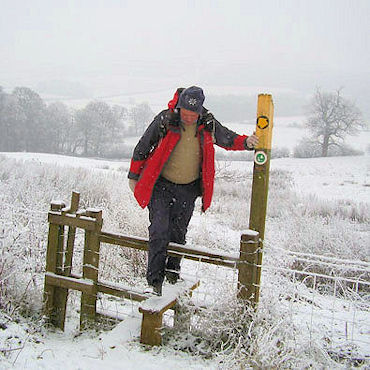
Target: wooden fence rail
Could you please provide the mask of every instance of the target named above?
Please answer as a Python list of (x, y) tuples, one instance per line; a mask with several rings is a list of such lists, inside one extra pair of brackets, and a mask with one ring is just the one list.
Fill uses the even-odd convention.
[[(68, 293), (69, 289), (81, 291), (80, 329), (94, 327), (99, 316), (96, 305), (98, 293), (103, 293), (140, 302), (148, 300), (139, 308), (143, 315), (141, 343), (156, 345), (161, 343), (159, 331), (162, 324), (162, 315), (165, 310), (171, 308), (177, 312), (177, 299), (179, 294), (189, 294), (198, 286), (200, 282), (192, 282), (178, 290), (176, 296), (149, 298), (144, 292), (128, 286), (113, 284), (99, 279), (99, 259), (101, 242), (144, 251), (148, 251), (148, 239), (129, 236), (102, 231), (103, 221), (102, 210), (90, 208), (85, 210), (79, 210), (79, 193), (73, 192), (70, 207), (66, 208), (64, 202), (52, 202), (48, 217), (49, 225), (44, 292), (44, 314), (46, 319), (54, 325), (64, 330)], [(258, 301), (258, 292), (259, 280), (256, 266), (259, 252), (259, 233), (250, 229), (241, 235), (240, 250), (238, 255), (226, 253), (205, 248), (190, 247), (169, 242), (168, 249), (168, 255), (178, 256), (204, 263), (208, 263), (238, 269), (238, 294), (236, 298), (245, 300), (246, 304), (255, 306)], [(84, 230), (85, 234), (82, 273), (82, 277), (72, 273), (73, 256), (75, 236), (77, 227)], [(150, 300), (157, 299), (154, 303), (157, 311), (150, 310)]]

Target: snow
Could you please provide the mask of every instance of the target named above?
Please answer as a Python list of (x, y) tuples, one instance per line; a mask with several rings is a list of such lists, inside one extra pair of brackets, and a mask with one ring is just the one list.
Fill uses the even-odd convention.
[[(367, 203), (370, 199), (369, 191), (370, 183), (370, 155), (363, 156), (334, 157), (320, 158), (283, 158), (273, 159), (270, 164), (270, 170), (280, 169), (288, 171), (293, 175), (294, 181), (294, 187), (297, 192), (304, 195), (317, 197), (324, 199), (349, 199)], [(116, 161), (112, 161), (89, 158), (71, 157), (61, 155), (40, 153), (1, 153), (8, 157), (24, 161), (29, 161), (41, 163), (57, 164), (61, 166), (67, 166), (106, 170), (128, 170), (129, 166), (129, 160)], [(233, 162), (232, 167), (244, 172), (251, 172), (252, 166), (246, 166), (245, 162)]]
[(9, 362), (2, 361), (0, 364), (2, 369), (53, 369), (57, 370), (74, 369), (94, 370), (109, 369), (126, 369), (130, 370), (145, 369), (162, 370), (167, 368), (188, 369), (195, 369), (214, 368), (212, 361), (203, 361), (180, 352), (160, 349), (149, 351), (137, 342), (140, 335), (141, 314), (127, 319), (108, 332), (104, 332), (98, 336), (91, 331), (78, 336), (72, 331), (63, 332), (59, 331), (54, 332), (50, 331), (41, 336), (36, 333), (26, 335), (25, 328), (21, 325), (13, 323), (5, 330), (0, 331), (0, 339), (3, 343), (3, 336), (10, 336), (22, 338), (27, 337), (27, 341), (17, 346), (24, 346), (16, 360)]
[(13, 158), (22, 161), (30, 161), (36, 163), (56, 164), (63, 167), (88, 168), (88, 169), (113, 170), (128, 170), (129, 166), (129, 159), (124, 159), (119, 161), (96, 159), (92, 158), (76, 157), (54, 154), (44, 153), (35, 153), (13, 152), (3, 152), (5, 153), (0, 153), (10, 158)]
[(285, 158), (275, 159), (271, 161), (270, 170), (282, 169), (292, 173), (294, 180), (294, 188), (299, 194), (331, 200), (336, 199), (348, 199), (359, 202), (370, 202), (370, 156), (356, 156), (354, 157), (340, 157), (318, 158), (305, 159), (291, 158)]
[[(347, 199), (358, 202), (370, 202), (370, 155), (364, 155), (362, 156), (334, 157), (320, 158), (282, 158), (272, 159), (270, 163), (270, 170), (283, 170), (289, 172), (293, 177), (293, 186), (295, 191), (300, 195), (322, 199), (331, 200), (343, 200)], [(243, 173), (251, 172), (251, 165), (248, 169), (245, 162), (239, 162), (235, 161), (229, 166)]]
[[(125, 320), (112, 330), (100, 334), (89, 332), (78, 335), (75, 323), (69, 322), (65, 331), (45, 329), (40, 322), (40, 328), (30, 329), (26, 322), (15, 323), (0, 317), (0, 321), (7, 321), (7, 328), (0, 331), (0, 342), (8, 345), (1, 350), (20, 348), (15, 356), (10, 356), (9, 360), (1, 359), (0, 367), (6, 369), (144, 369), (161, 369), (165, 368), (188, 369), (218, 368), (217, 360), (205, 360), (168, 347), (148, 349), (138, 343), (140, 334), (141, 317), (137, 306), (133, 306)], [(365, 155), (353, 157), (339, 157), (304, 159), (292, 158), (275, 159), (271, 161), (271, 170), (284, 170), (292, 174), (294, 191), (307, 199), (336, 200), (349, 200), (357, 202), (370, 203), (370, 157)], [(115, 161), (69, 157), (49, 154), (31, 153), (2, 153), (6, 157), (13, 158), (19, 161), (54, 164), (61, 166), (93, 169), (99, 172), (110, 171), (128, 171), (129, 160)], [(361, 327), (352, 327), (347, 334), (346, 322), (353, 322), (354, 311), (350, 308), (345, 309), (345, 301), (336, 301), (336, 304), (343, 304), (343, 315), (334, 316), (334, 311), (329, 309), (334, 302), (322, 300), (315, 302), (315, 313), (324, 327), (332, 319), (334, 326), (339, 346), (341, 341), (348, 334), (365, 341), (361, 349), (366, 354), (369, 339), (364, 340), (367, 335), (365, 331), (370, 319), (368, 313), (361, 312)], [(205, 232), (210, 229), (220, 245), (239, 245), (240, 233), (225, 226), (216, 228), (213, 221), (218, 222), (212, 213), (205, 216), (195, 212), (194, 220), (204, 226)], [(311, 313), (305, 304), (301, 302), (295, 304), (303, 315), (294, 315), (297, 326), (310, 326)], [(252, 173), (253, 163), (233, 162), (230, 166), (244, 176)], [(194, 271), (189, 271), (190, 266), (185, 263), (183, 271), (194, 277)], [(232, 272), (220, 273), (217, 269), (219, 276), (215, 284)], [(196, 246), (197, 249), (207, 251), (205, 247)], [(362, 262), (363, 267), (368, 267), (368, 263)], [(354, 260), (348, 260), (349, 264), (353, 265)], [(202, 292), (202, 283), (198, 291)], [(190, 238), (195, 237), (190, 232)], [(172, 287), (164, 287), (168, 290)]]
[(197, 282), (195, 281), (184, 280), (186, 281), (181, 281), (174, 285), (164, 285), (163, 288), (162, 296), (158, 297), (154, 296), (144, 301), (140, 305), (140, 309), (144, 311), (153, 312), (159, 312), (165, 307), (169, 306), (173, 302), (181, 295), (197, 286)]
[[(293, 321), (299, 326), (303, 327), (306, 325), (311, 327), (313, 333), (320, 331), (320, 326), (327, 329), (325, 330), (332, 331), (332, 347), (340, 348), (341, 345), (346, 343), (348, 338), (355, 339), (362, 353), (368, 352), (368, 344), (370, 341), (369, 322), (370, 324), (370, 313), (365, 311), (361, 311), (361, 315), (355, 325), (353, 321), (354, 316), (358, 313), (355, 302), (349, 302), (348, 300), (331, 297), (318, 297), (309, 290), (305, 288), (301, 289), (303, 284), (298, 286), (298, 289), (301, 301), (293, 303), (295, 312), (299, 312), (299, 315), (292, 316)], [(311, 301), (314, 309), (304, 304), (303, 300)], [(314, 315), (315, 325), (312, 325), (312, 317)]]

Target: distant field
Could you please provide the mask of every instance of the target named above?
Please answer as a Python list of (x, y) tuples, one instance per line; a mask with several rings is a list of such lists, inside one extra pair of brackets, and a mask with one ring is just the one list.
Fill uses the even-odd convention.
[[(288, 148), (292, 153), (294, 148), (303, 137), (308, 135), (308, 130), (304, 126), (305, 116), (290, 116), (286, 117), (275, 117), (272, 142), (273, 148)], [(361, 133), (355, 136), (347, 136), (345, 143), (354, 148), (366, 152), (367, 148), (370, 143), (370, 131), (362, 131)], [(246, 123), (228, 122), (220, 122), (224, 125), (234, 131), (241, 134), (251, 134), (255, 128), (255, 113), (253, 112)], [(138, 141), (140, 137), (129, 137), (125, 139), (125, 143), (130, 146), (134, 147)]]
[[(283, 158), (273, 159), (270, 166), (271, 170), (283, 170), (289, 172), (294, 180), (294, 189), (299, 193), (305, 195), (312, 195), (321, 199), (348, 199), (361, 202), (370, 202), (369, 190), (370, 186), (370, 158), (367, 154), (363, 156), (347, 157), (313, 158), (309, 159), (291, 158)], [(86, 158), (71, 157), (59, 155), (39, 153), (1, 153), (7, 157), (37, 163), (56, 164), (60, 166), (67, 166), (91, 169), (128, 171), (129, 167), (129, 160), (127, 159), (114, 161)], [(241, 175), (251, 173), (253, 168), (253, 162), (235, 161), (237, 162), (228, 162), (227, 166), (234, 170), (238, 171)]]

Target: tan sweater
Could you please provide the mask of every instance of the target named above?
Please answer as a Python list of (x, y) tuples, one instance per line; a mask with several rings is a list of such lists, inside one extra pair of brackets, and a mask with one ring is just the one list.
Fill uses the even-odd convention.
[(181, 137), (171, 154), (169, 159), (164, 166), (161, 175), (168, 180), (174, 183), (181, 184), (187, 184), (199, 178), (200, 174), (200, 149), (199, 140), (196, 136), (196, 122), (192, 126), (184, 125), (185, 131), (181, 130)]

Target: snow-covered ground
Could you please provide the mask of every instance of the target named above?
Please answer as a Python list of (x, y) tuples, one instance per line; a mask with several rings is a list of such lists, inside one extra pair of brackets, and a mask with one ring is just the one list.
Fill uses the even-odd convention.
[[(60, 331), (55, 332), (35, 329), (34, 333), (27, 324), (10, 323), (6, 330), (0, 330), (0, 342), (9, 344), (9, 348), (23, 348), (18, 351), (19, 355), (11, 361), (0, 360), (0, 369), (21, 369), (90, 370), (132, 370), (143, 369), (147, 370), (178, 369), (194, 369), (216, 368), (216, 363), (190, 356), (183, 352), (167, 349), (157, 349), (149, 351), (138, 343), (140, 333), (141, 317), (137, 316), (129, 318), (110, 331), (104, 332), (99, 335), (90, 332), (79, 335), (75, 332), (67, 329), (64, 333)], [(0, 351), (5, 349), (1, 347)]]
[(319, 158), (306, 159), (290, 158), (282, 158), (271, 160), (271, 169), (283, 169), (292, 173), (294, 178), (294, 188), (299, 194), (312, 195), (322, 199), (332, 200), (333, 199), (348, 199), (359, 202), (370, 202), (370, 156), (356, 156), (354, 157), (341, 157)]
[[(7, 323), (0, 331), (1, 350), (5, 358), (0, 360), (0, 368), (49, 369), (158, 369), (170, 367), (180, 369), (215, 369), (221, 366), (216, 360), (207, 360), (173, 349), (169, 345), (159, 349), (148, 350), (138, 343), (140, 332), (140, 316), (136, 308), (133, 308), (129, 318), (110, 331), (99, 333), (86, 333), (79, 335), (74, 324), (70, 322), (64, 332), (48, 330), (41, 325), (30, 328), (29, 323), (25, 322), (16, 323), (8, 320), (5, 316), (0, 316), (0, 323)], [(273, 159), (271, 163), (271, 171), (283, 170), (291, 173), (294, 183), (294, 189), (301, 197), (316, 198), (324, 201), (347, 200), (355, 203), (360, 202), (368, 204), (370, 200), (370, 167), (369, 156), (304, 159), (289, 158)], [(19, 163), (53, 164), (60, 166), (94, 170), (100, 173), (116, 172), (124, 173), (128, 170), (129, 160), (117, 161), (69, 157), (57, 155), (33, 153), (0, 153), (4, 156), (16, 159), (15, 166)], [(214, 222), (220, 222), (215, 213), (203, 215), (196, 211), (193, 222), (200, 224), (199, 228), (190, 227), (189, 239), (196, 242), (198, 238), (207, 237), (207, 230), (211, 231), (219, 244), (228, 244), (238, 245), (239, 232), (227, 228), (227, 220), (222, 220), (226, 225), (217, 224), (214, 228)], [(253, 162), (232, 162), (227, 169), (234, 173), (240, 174), (241, 177), (250, 175), (253, 168)], [(322, 306), (318, 312), (333, 315), (323, 299), (315, 303), (315, 310)], [(364, 315), (361, 320), (365, 324), (360, 335), (367, 335), (363, 332), (369, 325), (369, 317)], [(298, 325), (309, 323), (310, 315), (307, 321), (299, 320), (299, 316), (295, 316)], [(302, 308), (306, 315), (310, 314), (309, 308), (301, 302)], [(351, 314), (341, 315), (346, 320), (351, 321)], [(204, 235), (198, 235), (200, 229), (204, 229)], [(367, 338), (362, 353), (366, 352)], [(322, 326), (326, 320), (322, 317)]]
[[(296, 192), (301, 195), (310, 196), (325, 200), (344, 200), (348, 199), (357, 202), (370, 202), (370, 155), (362, 156), (335, 157), (321, 158), (307, 158), (303, 159), (297, 158), (282, 158), (272, 159), (270, 163), (270, 170), (284, 170), (290, 173), (294, 179), (293, 187)], [(233, 162), (233, 167), (241, 169), (246, 166), (251, 166), (246, 162)]]
[(88, 158), (80, 157), (71, 157), (62, 155), (54, 154), (41, 153), (9, 152), (5, 153), (0, 153), (1, 154), (7, 157), (16, 159), (20, 161), (29, 161), (35, 163), (39, 163), (54, 164), (59, 166), (81, 168), (92, 169), (112, 170), (116, 170), (122, 167), (122, 170), (127, 170), (130, 164), (128, 159), (120, 161), (113, 161), (109, 160)]
[[(316, 158), (303, 159), (297, 158), (280, 158), (271, 160), (270, 170), (286, 170), (292, 174), (294, 181), (294, 188), (299, 194), (310, 195), (323, 199), (348, 199), (360, 202), (370, 202), (370, 155), (359, 156)], [(111, 170), (115, 170), (120, 169), (127, 172), (129, 165), (129, 160), (116, 161), (112, 161), (97, 159), (73, 157), (69, 157), (61, 155), (40, 153), (18, 153), (1, 153), (8, 157), (24, 161), (30, 161), (38, 163), (42, 163), (55, 164), (61, 166), (69, 166), (94, 169)], [(231, 164), (232, 168), (238, 169), (244, 173), (252, 172), (253, 166), (252, 162), (240, 162), (236, 161)]]

